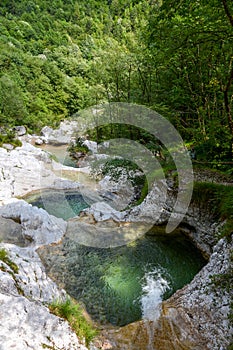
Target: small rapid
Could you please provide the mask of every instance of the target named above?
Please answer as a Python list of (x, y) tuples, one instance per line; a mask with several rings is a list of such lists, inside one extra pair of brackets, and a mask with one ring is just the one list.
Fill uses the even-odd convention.
[(163, 295), (170, 289), (168, 280), (161, 276), (161, 272), (156, 268), (153, 270), (145, 273), (142, 284), (141, 308), (142, 314), (143, 319), (151, 321), (155, 321), (159, 317), (161, 308), (161, 304), (163, 299)]

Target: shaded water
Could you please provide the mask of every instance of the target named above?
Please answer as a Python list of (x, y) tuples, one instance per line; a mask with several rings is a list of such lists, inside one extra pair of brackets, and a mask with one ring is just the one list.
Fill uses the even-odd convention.
[(125, 246), (108, 249), (93, 248), (80, 245), (66, 237), (61, 245), (42, 248), (39, 252), (51, 277), (60, 283), (62, 287), (66, 289), (68, 293), (78, 300), (83, 302), (91, 316), (103, 324), (124, 325), (142, 318), (153, 319), (156, 315), (156, 309), (161, 300), (169, 297), (178, 289), (190, 282), (197, 272), (201, 269), (205, 262), (201, 255), (187, 239), (178, 234), (169, 237), (159, 236), (145, 236)]
[(48, 213), (57, 217), (63, 218), (65, 220), (77, 216), (81, 211), (89, 206), (86, 202), (81, 194), (78, 190), (56, 190), (50, 189), (48, 190), (42, 190), (36, 193), (30, 194), (24, 197), (26, 201), (34, 206), (45, 209)]

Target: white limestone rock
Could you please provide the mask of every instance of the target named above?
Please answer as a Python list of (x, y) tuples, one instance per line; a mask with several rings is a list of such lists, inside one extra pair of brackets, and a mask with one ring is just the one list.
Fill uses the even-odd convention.
[[(179, 310), (176, 323), (180, 317), (179, 313), (186, 313), (186, 317), (190, 318), (190, 325), (196, 330), (198, 326), (199, 337), (206, 340), (207, 348), (213, 350), (226, 349), (233, 336), (233, 327), (230, 321), (229, 316), (231, 309), (232, 293), (230, 285), (226, 286), (220, 279), (225, 275), (228, 280), (228, 285), (230, 282), (228, 277), (232, 272), (232, 263), (231, 258), (233, 241), (227, 243), (226, 239), (221, 239), (216, 245), (208, 263), (194, 278), (192, 282), (174, 294), (169, 301), (171, 305), (175, 305)], [(192, 333), (192, 328), (186, 329), (186, 333)]]
[(50, 313), (48, 308), (37, 302), (28, 299), (23, 296), (8, 295), (0, 293), (0, 319), (4, 320), (0, 328), (1, 350), (8, 350), (12, 348), (16, 350), (30, 350), (28, 349), (41, 350), (46, 348), (53, 348), (67, 350), (88, 350), (85, 346), (80, 344), (80, 342), (77, 337), (71, 329), (66, 321)]
[(128, 221), (142, 221), (153, 224), (162, 224), (167, 222), (171, 212), (171, 208), (166, 205), (167, 191), (167, 186), (166, 182), (160, 181), (159, 183), (155, 183), (152, 188), (142, 203), (128, 211), (127, 216)]
[(26, 241), (24, 237), (23, 236), (22, 229), (20, 224), (10, 219), (2, 218), (4, 217), (0, 216), (0, 241), (17, 244), (22, 246), (26, 244)]
[(115, 209), (119, 211), (124, 210), (133, 200), (135, 196), (135, 189), (131, 182), (129, 181), (127, 176), (122, 176), (117, 180), (113, 180), (110, 176), (106, 175), (103, 179), (99, 181), (99, 186), (100, 188), (99, 193), (107, 202), (110, 205)]
[(75, 137), (75, 135), (77, 131), (78, 125), (76, 121), (64, 121), (63, 123), (62, 121), (58, 129), (53, 129), (47, 126), (43, 127), (41, 131), (41, 135), (47, 140), (45, 141), (49, 143), (62, 144), (69, 144)]
[(3, 201), (16, 196), (23, 196), (27, 193), (45, 188), (56, 188), (60, 189), (75, 188), (79, 186), (77, 182), (66, 180), (55, 174), (57, 168), (53, 169), (57, 163), (53, 161), (48, 153), (40, 149), (35, 147), (28, 143), (24, 142), (22, 147), (18, 147), (10, 152), (8, 152), (4, 149), (0, 147), (0, 203)]
[(37, 138), (35, 141), (35, 145), (42, 145), (44, 142), (42, 138)]
[(64, 290), (59, 290), (57, 286), (46, 274), (45, 269), (37, 253), (31, 247), (25, 248), (21, 248), (14, 245), (0, 243), (0, 249), (6, 249), (9, 259), (16, 265), (18, 272), (14, 269), (11, 263), (0, 261), (0, 319), (5, 321), (1, 323), (0, 332), (0, 350), (7, 350), (11, 348), (21, 350), (26, 350), (33, 349), (37, 350), (44, 349), (46, 344), (49, 347), (71, 350), (88, 350), (85, 346), (81, 344), (75, 333), (71, 329), (66, 321), (50, 313), (49, 309), (44, 305), (56, 300), (66, 300), (66, 294)]
[(22, 136), (26, 134), (27, 132), (27, 130), (25, 126), (16, 126), (12, 129), (14, 130), (15, 130), (15, 131), (18, 136)]
[(117, 221), (126, 221), (124, 220), (125, 216), (125, 212), (120, 212), (112, 208), (111, 206), (104, 202), (97, 202), (93, 204), (92, 204), (90, 208), (84, 209), (83, 212), (89, 215), (93, 215), (94, 218), (97, 222), (111, 219)]
[(12, 144), (8, 143), (3, 143), (2, 146), (3, 148), (9, 151), (13, 150), (14, 148), (14, 146)]
[(15, 199), (10, 201), (3, 206), (0, 206), (0, 214), (3, 218), (8, 219), (12, 219), (17, 222), (21, 223), (23, 237), (29, 241), (31, 241), (33, 246), (38, 246), (52, 243), (59, 242), (65, 233), (67, 224), (63, 219), (59, 218), (53, 216), (48, 214), (45, 210), (33, 206), (22, 200), (17, 200)]
[[(9, 244), (1, 243), (0, 247), (5, 249), (10, 259), (18, 267), (18, 271), (16, 272), (12, 269), (11, 265), (1, 261), (0, 264), (5, 267), (1, 273), (0, 292), (2, 293), (6, 292), (15, 295), (20, 293), (27, 297), (41, 302), (50, 303), (55, 300), (64, 300), (66, 295), (64, 290), (59, 290), (57, 286), (47, 275), (44, 267), (36, 251), (30, 247), (24, 248)], [(1, 283), (4, 281), (5, 279), (5, 283)]]
[(86, 140), (83, 142), (83, 146), (84, 144), (89, 150), (90, 151), (94, 154), (98, 152), (98, 146), (97, 142), (88, 140)]

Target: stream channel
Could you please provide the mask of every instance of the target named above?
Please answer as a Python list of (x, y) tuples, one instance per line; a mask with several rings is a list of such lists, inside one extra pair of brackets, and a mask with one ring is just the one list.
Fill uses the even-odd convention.
[[(138, 239), (126, 245), (113, 248), (99, 248), (84, 246), (65, 236), (61, 244), (48, 246), (39, 249), (39, 253), (50, 277), (51, 277), (73, 297), (84, 304), (88, 312), (94, 320), (104, 325), (109, 324), (122, 326), (142, 318), (152, 320), (158, 316), (158, 307), (161, 301), (171, 296), (175, 291), (191, 281), (206, 262), (199, 251), (193, 245), (188, 238), (184, 237), (178, 230), (171, 235), (164, 235), (165, 229), (158, 227), (153, 227), (150, 231)], [(67, 219), (79, 214), (80, 210), (88, 206), (80, 193), (73, 191), (64, 195), (72, 208), (71, 213), (64, 212), (63, 201), (59, 201), (59, 191), (46, 191), (46, 200), (52, 205), (46, 205), (46, 209), (50, 214)], [(34, 194), (26, 198), (31, 204), (43, 207), (43, 201), (39, 195)], [(49, 151), (57, 156), (58, 150), (56, 146), (50, 146)], [(63, 149), (63, 156), (59, 160), (64, 159), (65, 146)], [(69, 161), (69, 166), (73, 164)], [(67, 160), (67, 153), (65, 159)]]

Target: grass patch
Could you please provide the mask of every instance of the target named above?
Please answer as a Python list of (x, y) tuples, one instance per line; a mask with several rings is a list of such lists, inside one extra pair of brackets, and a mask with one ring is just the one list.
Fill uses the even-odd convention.
[(143, 186), (141, 192), (140, 198), (136, 201), (135, 205), (139, 205), (143, 202), (146, 197), (148, 193), (148, 183), (146, 178)]
[(8, 253), (4, 248), (1, 248), (0, 251), (0, 260), (4, 262), (6, 264), (12, 269), (14, 273), (18, 273), (19, 268), (18, 267), (13, 261), (9, 258)]
[(230, 242), (233, 232), (233, 186), (228, 186), (219, 184), (211, 183), (202, 183), (196, 182), (194, 186), (192, 201), (194, 203), (204, 210), (207, 210), (212, 216), (214, 220), (226, 221), (218, 238), (226, 237)]
[(98, 333), (96, 329), (90, 324), (83, 315), (83, 313), (81, 307), (76, 303), (70, 299), (69, 298), (65, 300), (67, 301), (56, 301), (50, 304), (49, 307), (50, 311), (54, 314), (62, 318), (66, 319), (69, 323), (74, 332), (75, 332), (80, 339), (85, 339), (85, 343), (87, 347), (88, 347), (90, 343), (93, 339)]
[(0, 134), (0, 147), (2, 147), (4, 143), (5, 144), (10, 144), (15, 147), (22, 146), (22, 142), (16, 138), (15, 139), (15, 134), (11, 132), (9, 132), (5, 134)]

